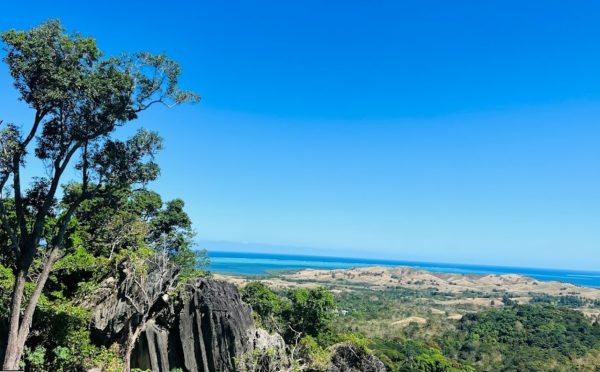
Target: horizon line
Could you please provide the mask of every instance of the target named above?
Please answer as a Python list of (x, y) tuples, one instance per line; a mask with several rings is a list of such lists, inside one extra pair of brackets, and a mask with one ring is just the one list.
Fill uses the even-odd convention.
[(222, 249), (210, 249), (201, 247), (201, 242), (218, 243), (222, 243), (238, 245), (256, 245), (265, 246), (278, 249), (287, 248), (294, 248), (318, 250), (321, 249), (338, 250), (332, 248), (312, 247), (296, 245), (250, 242), (244, 242), (224, 240), (201, 239), (194, 245), (198, 248), (205, 249), (209, 252), (234, 253), (249, 253), (267, 255), (277, 255), (293, 257), (316, 257), (336, 259), (337, 258), (352, 259), (398, 263), (413, 263), (445, 265), (458, 265), (470, 267), (486, 267), (495, 268), (518, 269), (558, 270), (591, 273), (600, 274), (600, 270), (565, 267), (534, 266), (514, 265), (508, 265), (502, 264), (498, 265), (487, 263), (464, 263), (453, 261), (442, 261), (416, 260), (397, 258), (375, 258), (347, 255), (334, 256), (330, 255), (304, 253), (298, 254), (282, 253), (281, 251), (273, 252), (262, 252), (256, 249), (246, 251)]

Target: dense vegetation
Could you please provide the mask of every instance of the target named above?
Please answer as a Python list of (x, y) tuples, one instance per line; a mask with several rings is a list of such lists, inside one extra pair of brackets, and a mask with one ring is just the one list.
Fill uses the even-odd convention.
[[(600, 363), (600, 325), (584, 316), (580, 311), (569, 309), (567, 303), (559, 301), (561, 297), (549, 297), (554, 304), (539, 304), (539, 300), (530, 305), (520, 305), (507, 301), (510, 305), (485, 310), (468, 306), (460, 309), (467, 313), (459, 320), (450, 320), (445, 312), (433, 313), (428, 310), (439, 294), (414, 291), (389, 289), (376, 292), (369, 290), (344, 292), (336, 297), (338, 307), (347, 313), (336, 318), (334, 328), (338, 333), (349, 332), (357, 333), (368, 339), (368, 347), (393, 371), (449, 371), (473, 369), (487, 371), (563, 371), (586, 370), (594, 371)], [(416, 312), (427, 320), (426, 324), (412, 323), (403, 328), (389, 326), (396, 319), (405, 318)]]
[(242, 299), (251, 305), (258, 323), (270, 331), (275, 331), (281, 334), (288, 343), (295, 343), (301, 338), (307, 336), (312, 338), (323, 339), (331, 336), (333, 319), (336, 313), (336, 307), (333, 295), (323, 287), (311, 288), (295, 288), (281, 294), (276, 293), (260, 282), (251, 282), (242, 289)]
[(462, 318), (458, 324), (456, 332), (445, 337), (450, 338), (448, 350), (462, 359), (476, 366), (481, 370), (493, 370), (495, 366), (505, 370), (577, 370), (586, 358), (594, 359), (600, 349), (600, 327), (597, 322), (592, 323), (580, 312), (553, 306), (525, 305), (516, 305), (467, 315)]
[[(511, 305), (468, 313), (459, 320), (437, 319), (431, 314), (426, 325), (411, 324), (404, 328), (390, 327), (390, 320), (403, 315), (415, 298), (431, 296), (435, 298), (438, 294), (402, 289), (390, 289), (380, 292), (351, 290), (342, 292), (334, 299), (325, 288), (298, 288), (278, 293), (258, 282), (251, 282), (242, 291), (243, 299), (252, 305), (259, 323), (286, 336), (287, 344), (296, 345), (299, 362), (315, 370), (325, 369), (332, 345), (345, 341), (350, 341), (379, 357), (389, 371), (556, 371), (595, 370), (600, 363), (600, 325), (586, 318), (581, 312), (555, 305)], [(383, 320), (387, 326), (386, 332), (377, 332), (377, 326)], [(293, 328), (295, 332), (286, 331)]]
[(429, 345), (422, 341), (403, 338), (385, 339), (375, 338), (377, 339), (370, 340), (368, 344), (373, 353), (379, 357), (384, 363), (389, 371), (395, 372), (406, 371), (451, 371), (455, 372), (464, 371), (472, 371), (474, 369), (445, 356), (439, 348)]
[[(123, 140), (116, 137), (116, 130), (137, 118), (138, 114), (157, 104), (170, 106), (197, 100), (195, 94), (178, 89), (179, 66), (164, 56), (140, 53), (104, 58), (94, 39), (67, 33), (58, 21), (50, 21), (28, 31), (11, 30), (1, 34), (5, 52), (4, 59), (22, 101), (34, 117), (29, 127), (0, 121), (0, 332), (1, 356), (5, 370), (25, 366), (28, 371), (77, 371), (99, 366), (106, 371), (129, 370), (128, 359), (135, 341), (151, 316), (149, 310), (157, 298), (126, 296), (140, 311), (139, 317), (129, 320), (125, 344), (104, 348), (93, 342), (89, 330), (91, 310), (84, 305), (87, 297), (110, 278), (119, 278), (123, 272), (131, 273), (133, 293), (136, 283), (142, 283), (148, 271), (159, 267), (164, 269), (164, 292), (176, 291), (188, 278), (202, 274), (201, 268), (206, 264), (206, 254), (192, 251), (192, 226), (181, 199), (163, 201), (160, 195), (147, 189), (147, 184), (159, 177), (160, 169), (154, 160), (163, 140), (156, 133), (140, 129), (131, 138)], [(36, 160), (42, 171), (29, 179), (22, 176), (23, 167)]]

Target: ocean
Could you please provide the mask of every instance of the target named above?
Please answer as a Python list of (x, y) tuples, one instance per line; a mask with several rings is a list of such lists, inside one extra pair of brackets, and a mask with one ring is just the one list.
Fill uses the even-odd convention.
[(268, 275), (271, 271), (282, 270), (298, 270), (307, 268), (322, 269), (339, 269), (370, 266), (406, 266), (436, 272), (485, 275), (490, 274), (503, 274), (512, 273), (525, 275), (541, 281), (557, 281), (592, 287), (600, 287), (600, 272), (552, 269), (492, 266), (405, 261), (395, 260), (384, 260), (353, 258), (293, 255), (222, 251), (209, 251), (211, 262), (209, 269), (214, 272), (255, 276)]

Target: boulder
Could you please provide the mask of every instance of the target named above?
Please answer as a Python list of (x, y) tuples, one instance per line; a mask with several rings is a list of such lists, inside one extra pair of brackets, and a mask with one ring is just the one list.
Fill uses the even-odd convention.
[[(156, 310), (156, 315), (147, 324), (145, 330), (138, 339), (137, 343), (132, 355), (132, 368), (149, 369), (153, 371), (167, 372), (176, 368), (191, 372), (236, 371), (236, 362), (243, 356), (258, 350), (270, 350), (269, 355), (273, 357), (268, 362), (271, 368), (273, 363), (287, 364), (283, 339), (278, 335), (270, 335), (265, 331), (256, 328), (250, 306), (242, 301), (238, 289), (232, 284), (214, 280), (209, 278), (199, 278), (187, 285), (185, 290), (176, 298), (163, 301), (162, 308)], [(93, 329), (96, 340), (108, 345), (114, 342), (122, 342), (125, 336), (126, 325), (131, 316), (135, 316), (135, 310), (119, 295), (118, 284), (109, 283), (113, 290), (100, 290), (93, 305)]]
[(361, 348), (351, 343), (343, 343), (335, 346), (332, 351), (331, 362), (328, 372), (385, 372), (386, 369), (382, 361), (373, 355), (370, 354)]

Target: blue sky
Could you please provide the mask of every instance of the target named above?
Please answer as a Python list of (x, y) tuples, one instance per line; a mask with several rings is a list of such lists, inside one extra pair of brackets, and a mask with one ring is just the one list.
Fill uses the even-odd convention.
[[(597, 19), (600, 3), (593, 1), (484, 1), (378, 1), (289, 1), (107, 2), (86, 6), (66, 2), (19, 2), (2, 4), (0, 29), (29, 28), (48, 18), (60, 18), (67, 28), (95, 37), (106, 54), (140, 50), (165, 52), (183, 65), (182, 85), (200, 93), (204, 100), (197, 105), (147, 112), (133, 125), (159, 130), (165, 139), (165, 149), (160, 158), (164, 174), (152, 187), (166, 196), (184, 198), (200, 239), (305, 247), (321, 254), (502, 265), (599, 269), (600, 263), (600, 28)], [(4, 65), (0, 69), (0, 118), (26, 124), (30, 114), (18, 106)], [(281, 248), (286, 253), (302, 254), (302, 249)]]

